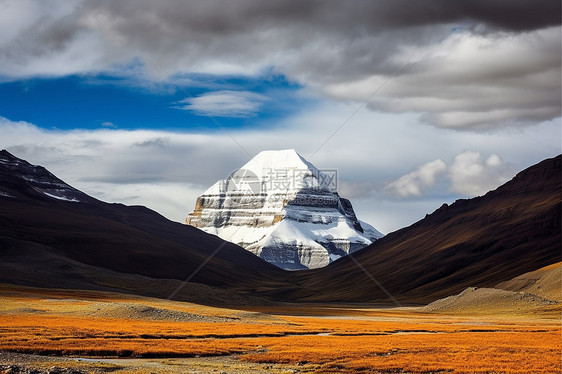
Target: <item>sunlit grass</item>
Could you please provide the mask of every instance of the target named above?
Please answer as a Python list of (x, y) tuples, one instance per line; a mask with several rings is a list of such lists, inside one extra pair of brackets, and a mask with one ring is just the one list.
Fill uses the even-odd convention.
[[(316, 307), (312, 317), (302, 316), (307, 311), (306, 307), (296, 308), (301, 316), (277, 315), (276, 318), (239, 311), (199, 306), (192, 304), (138, 298), (98, 297), (78, 298), (76, 292), (68, 295), (38, 294), (28, 297), (3, 293), (0, 309), (0, 350), (30, 353), (83, 356), (158, 357), (175, 357), (212, 356), (237, 354), (243, 362), (304, 365), (318, 372), (359, 372), (376, 370), (384, 372), (426, 372), (447, 371), (463, 373), (483, 372), (498, 373), (560, 373), (561, 329), (558, 321), (550, 319), (501, 317), (483, 318), (457, 317), (384, 310), (349, 310)], [(122, 303), (176, 310), (210, 316), (229, 316), (230, 320), (192, 322), (119, 317), (103, 317), (104, 308), (118, 306)], [(83, 312), (99, 308), (102, 313), (91, 317)]]
[(322, 365), (324, 371), (375, 369), (386, 371), (427, 372), (445, 371), (466, 372), (553, 373), (560, 371), (560, 356), (561, 348), (559, 331), (550, 331), (545, 333), (517, 332), (497, 333), (476, 333), (472, 332), (436, 334), (432, 333), (376, 336), (354, 336), (288, 337), (273, 339), (261, 339), (256, 341), (268, 348), (267, 352), (245, 355), (241, 359), (255, 362), (288, 363), (308, 362)]

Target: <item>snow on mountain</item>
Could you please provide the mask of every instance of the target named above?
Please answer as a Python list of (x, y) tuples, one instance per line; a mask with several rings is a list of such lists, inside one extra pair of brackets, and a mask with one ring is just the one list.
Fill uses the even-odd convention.
[[(69, 198), (65, 196), (61, 196), (55, 195), (51, 193), (45, 192), (43, 192), (46, 196), (59, 200), (67, 201), (72, 202), (79, 202), (81, 201), (75, 198)], [(60, 193), (60, 190), (59, 191)]]
[[(55, 176), (46, 169), (40, 166), (33, 165), (12, 155), (5, 150), (0, 150), (0, 174), (6, 173), (12, 178), (17, 175), (17, 181), (13, 180), (14, 186), (14, 190), (21, 194), (26, 188), (34, 193), (50, 199), (72, 202), (79, 202), (86, 197), (83, 193), (70, 186)], [(5, 192), (0, 192), (0, 197), (11, 198), (16, 198), (16, 195)], [(17, 185), (17, 183), (22, 183), (25, 185)]]
[(15, 198), (15, 196), (6, 192), (0, 191), (0, 196), (5, 197), (11, 198)]
[(384, 235), (371, 225), (361, 220), (359, 220), (359, 222), (363, 229), (366, 234), (371, 236), (379, 238), (384, 236)]
[(337, 259), (372, 243), (383, 235), (373, 227), (357, 219), (350, 201), (337, 195), (337, 176), (334, 170), (320, 170), (292, 150), (264, 151), (260, 153), (226, 179), (218, 181), (198, 198), (193, 212), (188, 215), (186, 223), (239, 245), (277, 266), (290, 270), (322, 267)]

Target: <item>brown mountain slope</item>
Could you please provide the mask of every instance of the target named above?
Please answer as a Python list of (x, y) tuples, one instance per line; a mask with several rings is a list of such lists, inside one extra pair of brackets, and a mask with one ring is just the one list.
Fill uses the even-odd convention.
[[(270, 278), (276, 279), (283, 275), (283, 271), (248, 252), (242, 248), (192, 227), (169, 221), (155, 212), (143, 207), (103, 203), (69, 186), (42, 167), (29, 164), (5, 151), (0, 151), (0, 282), (46, 287), (99, 288), (104, 286), (102, 275), (97, 280), (93, 275), (98, 267), (100, 275), (105, 272), (99, 268), (121, 273), (136, 274), (151, 278), (184, 280), (188, 278), (192, 281), (213, 286), (219, 286), (251, 288)], [(42, 262), (41, 278), (35, 276)], [(76, 269), (88, 269), (87, 274), (82, 274)], [(141, 293), (151, 291), (130, 287)]]
[(392, 296), (402, 302), (416, 302), (425, 303), (460, 292), (470, 286), (491, 287), (502, 281), (508, 280), (521, 274), (560, 261), (561, 251), (561, 156), (546, 160), (521, 172), (509, 182), (484, 196), (467, 200), (460, 200), (449, 206), (445, 204), (433, 213), (411, 226), (392, 233), (354, 254), (343, 258), (322, 269), (293, 274), (292, 279), (300, 287), (273, 294), (286, 298), (310, 301), (356, 301), (392, 300), (377, 283), (381, 284)]

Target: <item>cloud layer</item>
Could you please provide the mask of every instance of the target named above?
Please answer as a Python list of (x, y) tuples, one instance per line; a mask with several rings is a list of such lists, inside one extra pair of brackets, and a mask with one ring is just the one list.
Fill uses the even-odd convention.
[[(543, 159), (560, 153), (561, 129), (558, 122), (546, 123), (520, 131), (489, 134), (444, 133), (439, 129), (431, 127), (420, 130), (418, 124), (371, 112), (358, 113), (355, 121), (343, 129), (316, 154), (311, 155), (326, 139), (330, 131), (338, 127), (355, 106), (339, 104), (316, 108), (272, 129), (257, 130), (238, 130), (230, 132), (237, 142), (222, 132), (206, 134), (163, 131), (105, 129), (67, 131), (45, 130), (24, 122), (13, 122), (0, 117), (1, 147), (33, 163), (43, 165), (70, 184), (98, 198), (111, 202), (146, 205), (171, 219), (182, 222), (194, 206), (196, 197), (219, 179), (224, 178), (262, 150), (294, 148), (317, 167), (338, 170), (340, 195), (351, 199), (358, 216), (384, 232), (389, 232), (414, 222), (444, 203), (450, 203), (461, 197), (474, 196), (496, 187), (519, 171)], [(358, 126), (377, 122), (380, 126)]]
[[(131, 64), (139, 62), (145, 67), (145, 79), (160, 80), (172, 75), (195, 73), (256, 76), (272, 70), (287, 76), (321, 95), (343, 101), (362, 102), (388, 81), (367, 106), (374, 110), (421, 113), (427, 123), (445, 128), (479, 130), (536, 124), (560, 116), (560, 71), (561, 59), (560, 2), (544, 0), (534, 1), (434, 0), (421, 2), (399, 1), (357, 1), (349, 2), (303, 1), (174, 1), (57, 1), (5, 0), (0, 3), (0, 76), (5, 80), (39, 76), (53, 76), (103, 72), (125, 76)], [(208, 101), (208, 107), (221, 102), (241, 109), (238, 115), (245, 116), (257, 109), (250, 98), (232, 95), (227, 99), (216, 94), (199, 99)]]

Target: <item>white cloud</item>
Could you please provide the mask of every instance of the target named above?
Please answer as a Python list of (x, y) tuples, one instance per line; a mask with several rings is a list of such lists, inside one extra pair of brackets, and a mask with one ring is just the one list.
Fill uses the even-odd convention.
[(512, 177), (513, 170), (497, 154), (493, 154), (483, 161), (480, 153), (475, 151), (465, 151), (456, 155), (450, 165), (439, 159), (425, 164), (413, 171), (385, 185), (385, 191), (402, 198), (445, 193), (444, 189), (433, 190), (436, 185), (437, 177), (449, 182), (449, 191), (465, 196), (472, 197), (481, 195), (503, 184)]
[(491, 168), (495, 168), (503, 166), (504, 164), (503, 160), (497, 155), (496, 154), (492, 154), (486, 161), (486, 165)]
[(435, 185), (436, 177), (445, 172), (447, 166), (442, 160), (438, 159), (421, 166), (414, 171), (403, 176), (397, 180), (389, 183), (385, 187), (387, 191), (395, 194), (400, 197), (420, 196), (425, 189), (433, 187)]
[(267, 100), (267, 97), (256, 93), (245, 91), (240, 91), (222, 90), (205, 93), (195, 98), (187, 98), (177, 103), (181, 105), (178, 108), (191, 111), (201, 116), (229, 117), (244, 118), (256, 116), (263, 102)]
[(449, 168), (449, 177), (451, 181), (451, 190), (458, 193), (468, 196), (476, 196), (484, 194), (490, 190), (496, 188), (507, 181), (513, 176), (512, 171), (498, 155), (493, 154), (484, 161), (483, 161), (479, 152), (470, 151), (466, 151), (456, 156), (452, 164)]

